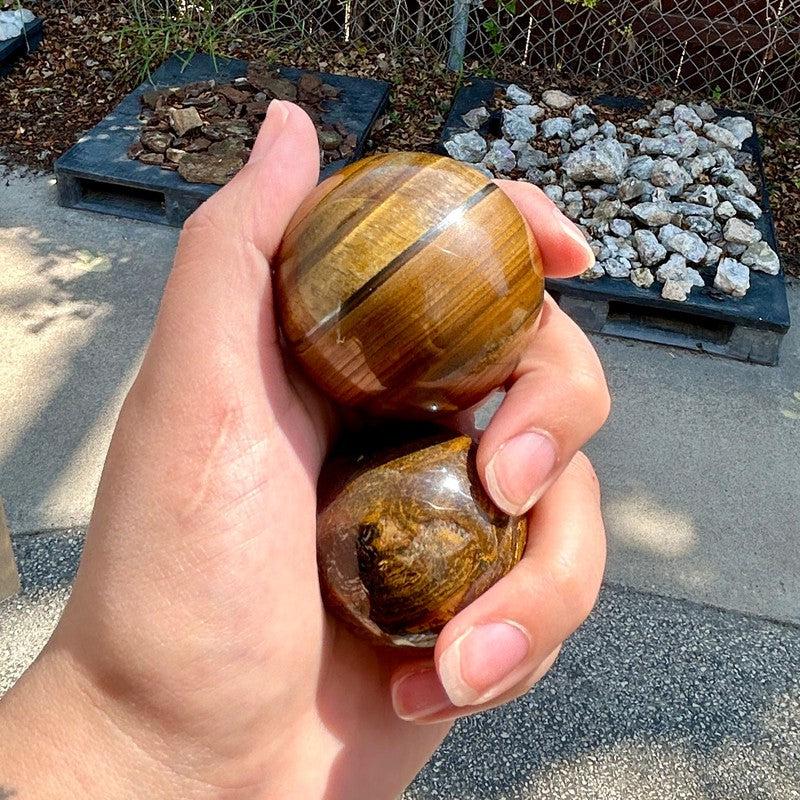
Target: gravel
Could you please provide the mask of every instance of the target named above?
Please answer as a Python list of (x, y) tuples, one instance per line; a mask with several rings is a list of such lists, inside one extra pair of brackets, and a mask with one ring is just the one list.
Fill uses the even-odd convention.
[(20, 536), (13, 539), (15, 553), (21, 577), (22, 591), (18, 596), (0, 603), (0, 696), (5, 693), (32, 661), (46, 643), (61, 614), (69, 596), (71, 583), (76, 572), (83, 544), (83, 534), (79, 529), (56, 533)]
[(508, 706), (460, 721), (402, 800), (556, 800), (601, 798), (624, 800), (800, 800), (800, 630), (707, 607), (606, 586), (594, 614), (565, 647), (554, 669), (533, 691)]
[[(632, 120), (616, 118), (620, 125), (599, 116), (608, 110), (590, 107), (559, 90), (547, 90), (538, 96), (512, 85), (501, 109), (503, 140), (493, 139), (490, 126), (484, 124), (489, 151), (480, 157), (480, 168), (493, 176), (524, 180), (552, 189), (547, 193), (568, 217), (580, 225), (606, 276), (619, 280), (631, 280), (638, 289), (652, 291), (649, 270), (663, 264), (670, 253), (682, 255), (691, 265), (691, 282), (684, 277), (659, 277), (665, 271), (656, 269), (655, 279), (670, 284), (655, 287), (665, 299), (684, 303), (694, 287), (741, 298), (749, 287), (749, 280), (724, 270), (718, 277), (716, 267), (722, 257), (741, 258), (740, 266), (774, 275), (781, 271), (778, 256), (767, 243), (754, 252), (747, 249), (763, 238), (754, 224), (764, 213), (754, 198), (759, 192), (743, 169), (753, 168), (753, 157), (740, 147), (753, 133), (752, 123), (744, 117), (720, 117), (707, 105), (690, 105), (661, 100)], [(465, 147), (464, 133), (456, 133), (445, 145), (452, 156), (473, 163), (479, 161), (480, 147)], [(587, 281), (603, 277), (594, 267), (580, 276)], [(470, 110), (472, 115), (494, 111), (493, 106)], [(618, 244), (609, 244), (607, 234), (613, 234)], [(656, 247), (646, 233), (657, 235)], [(513, 163), (508, 150), (519, 154)], [(528, 110), (536, 109), (536, 123)], [(509, 108), (509, 98), (518, 104)]]

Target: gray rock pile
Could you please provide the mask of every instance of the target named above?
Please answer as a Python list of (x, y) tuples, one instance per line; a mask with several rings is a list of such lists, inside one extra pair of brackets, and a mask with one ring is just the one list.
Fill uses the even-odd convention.
[(0, 41), (4, 41), (10, 39), (15, 38), (23, 32), (25, 25), (31, 22), (35, 19), (33, 12), (25, 8), (17, 8), (13, 9), (0, 11)]
[(509, 85), (501, 112), (501, 137), (485, 136), (480, 132), (492, 115), (486, 107), (477, 107), (463, 116), (464, 129), (445, 142), (446, 151), (454, 158), (474, 165), (488, 176), (514, 177), (540, 185), (551, 200), (583, 229), (598, 263), (580, 277), (586, 280), (608, 277), (629, 280), (644, 290), (659, 282), (663, 298), (683, 302), (695, 287), (711, 286), (734, 297), (743, 297), (749, 288), (751, 269), (777, 276), (780, 269), (779, 257), (765, 241), (755, 224), (762, 215), (757, 189), (748, 175), (751, 157), (741, 146), (753, 133), (752, 123), (744, 117), (720, 117), (708, 103), (684, 105), (663, 99), (620, 131), (612, 121), (602, 121), (597, 110), (558, 90), (545, 91), (538, 100), (519, 86)]

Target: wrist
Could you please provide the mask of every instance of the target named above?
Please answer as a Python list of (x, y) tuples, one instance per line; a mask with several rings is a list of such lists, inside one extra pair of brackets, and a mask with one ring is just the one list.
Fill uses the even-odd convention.
[(61, 800), (65, 797), (81, 797), (87, 800), (124, 800), (144, 797), (228, 800), (257, 796), (236, 788), (215, 787), (196, 777), (190, 759), (174, 752), (160, 754), (158, 749), (166, 744), (145, 726), (135, 730), (128, 725), (112, 697), (84, 674), (63, 649), (50, 645), (0, 703), (0, 785), (11, 797)]

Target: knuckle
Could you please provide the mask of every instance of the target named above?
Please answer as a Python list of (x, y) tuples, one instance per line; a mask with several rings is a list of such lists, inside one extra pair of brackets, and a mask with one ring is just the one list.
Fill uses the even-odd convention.
[(597, 602), (599, 594), (600, 585), (587, 578), (574, 556), (563, 556), (557, 563), (553, 565), (551, 573), (554, 587), (563, 606), (573, 621), (575, 628), (588, 617)]
[(573, 371), (568, 378), (569, 390), (573, 398), (592, 421), (596, 428), (600, 428), (606, 421), (610, 412), (611, 402), (609, 391), (604, 375), (598, 363), (597, 368), (584, 368)]

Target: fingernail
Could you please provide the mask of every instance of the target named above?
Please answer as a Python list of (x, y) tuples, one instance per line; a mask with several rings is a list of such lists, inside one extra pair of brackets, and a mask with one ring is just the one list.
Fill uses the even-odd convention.
[(517, 516), (527, 512), (539, 498), (547, 487), (556, 467), (558, 458), (555, 442), (547, 433), (540, 431), (528, 431), (517, 435), (501, 446), (488, 463), (486, 470), (486, 480), (489, 493), (497, 506), (510, 515)]
[(272, 100), (269, 104), (265, 118), (253, 147), (248, 163), (260, 160), (265, 157), (274, 143), (279, 137), (289, 117), (289, 109), (282, 101)]
[(408, 721), (418, 721), (452, 707), (450, 700), (443, 688), (435, 669), (429, 668), (403, 676), (392, 686), (392, 700), (396, 714), (402, 719)]
[(595, 261), (595, 255), (581, 230), (556, 207), (554, 213), (563, 231), (567, 236), (581, 245), (587, 255), (586, 270), (594, 265)]
[(490, 701), (512, 687), (522, 676), (519, 669), (526, 660), (530, 651), (530, 638), (524, 628), (514, 622), (504, 621), (483, 624), (470, 628), (450, 645), (439, 658), (438, 673), (442, 684), (451, 702), (457, 706), (477, 705)]

